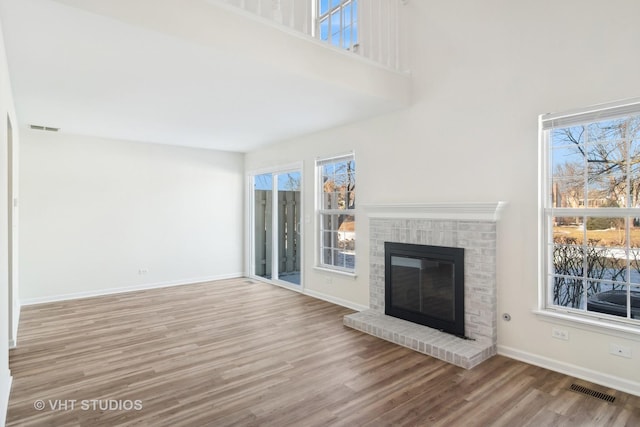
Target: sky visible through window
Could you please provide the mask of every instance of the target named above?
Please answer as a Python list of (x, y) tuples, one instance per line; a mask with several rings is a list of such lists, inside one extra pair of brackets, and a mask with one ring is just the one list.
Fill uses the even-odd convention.
[(635, 211), (640, 207), (640, 115), (636, 114), (623, 117), (553, 128), (549, 133), (550, 179), (547, 202), (552, 210), (547, 210), (552, 236), (548, 248), (550, 266), (549, 289), (549, 304), (584, 311), (596, 312), (629, 319), (640, 319), (640, 212)]
[(554, 129), (551, 134), (552, 184), (568, 198), (568, 192), (578, 205), (557, 207), (574, 207), (588, 205), (592, 207), (638, 207), (640, 184), (640, 115), (627, 118), (596, 122), (583, 125)]
[[(282, 173), (277, 175), (278, 190), (283, 191), (296, 191), (300, 190), (301, 180), (301, 176), (300, 172), (293, 172), (289, 173)], [(269, 173), (265, 174), (257, 175), (254, 178), (254, 190), (272, 190), (273, 184), (273, 175)]]
[(358, 0), (320, 0), (319, 5), (319, 36), (321, 40), (330, 42), (333, 46), (349, 49), (358, 42)]

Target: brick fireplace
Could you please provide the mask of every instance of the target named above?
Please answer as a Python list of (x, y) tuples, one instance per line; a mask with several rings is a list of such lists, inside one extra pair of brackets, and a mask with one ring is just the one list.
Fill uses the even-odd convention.
[[(497, 340), (496, 273), (496, 225), (505, 202), (490, 203), (452, 203), (409, 205), (378, 205), (364, 206), (369, 218), (370, 250), (370, 290), (369, 309), (343, 318), (345, 325), (395, 343), (468, 369), (496, 354)], [(464, 266), (465, 324), (465, 339), (417, 324), (385, 315), (385, 242), (405, 243), (463, 248), (465, 252)]]

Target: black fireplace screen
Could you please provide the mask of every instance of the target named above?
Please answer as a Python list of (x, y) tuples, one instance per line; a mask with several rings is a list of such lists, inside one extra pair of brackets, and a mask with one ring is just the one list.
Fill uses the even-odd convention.
[(445, 247), (386, 242), (385, 247), (385, 314), (424, 325), (460, 336), (464, 336), (464, 249)]

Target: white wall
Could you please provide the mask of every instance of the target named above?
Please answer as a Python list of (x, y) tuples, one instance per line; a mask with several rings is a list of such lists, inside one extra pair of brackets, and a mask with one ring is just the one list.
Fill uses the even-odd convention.
[[(538, 280), (537, 257), (537, 116), (542, 114), (640, 95), (640, 58), (638, 54), (640, 3), (636, 0), (569, 0), (561, 1), (464, 0), (458, 1), (410, 1), (403, 11), (410, 17), (410, 48), (414, 106), (404, 111), (289, 141), (246, 155), (247, 171), (302, 160), (307, 188), (312, 188), (314, 159), (355, 149), (358, 174), (358, 204), (405, 202), (478, 201), (509, 201), (498, 229), (498, 313), (509, 312), (512, 322), (499, 321), (498, 339), (501, 353), (640, 394), (640, 335), (616, 335), (564, 325), (570, 334), (570, 341), (551, 339), (552, 324), (536, 316)], [(307, 290), (355, 305), (368, 305), (368, 220), (360, 210), (357, 223), (358, 276), (355, 280), (314, 270), (312, 229), (307, 228), (305, 272)], [(626, 359), (608, 354), (611, 341), (631, 347), (634, 357)], [(305, 212), (314, 212), (313, 193), (305, 197)]]
[[(24, 144), (21, 153), (21, 245), (20, 249), (21, 303), (30, 303), (166, 284), (185, 283), (217, 278), (234, 277), (242, 274), (243, 220), (243, 154), (75, 136), (22, 129)], [(139, 269), (146, 269), (149, 273), (139, 274)]]
[[(19, 142), (18, 133), (15, 128), (16, 118), (3, 38), (0, 28), (0, 174), (0, 426), (4, 425), (11, 383), (11, 376), (9, 368), (9, 343), (14, 333), (10, 317), (17, 317), (13, 302), (9, 300), (9, 280), (8, 275), (9, 271), (8, 260), (9, 247), (8, 242), (8, 186), (9, 178), (7, 172), (8, 159), (7, 154), (7, 116), (14, 125), (13, 141), (14, 145), (14, 158), (17, 158)], [(17, 180), (14, 176), (12, 182), (17, 186)], [(14, 259), (17, 263), (17, 255)], [(13, 291), (14, 296), (18, 293)], [(17, 241), (17, 234), (14, 239)]]

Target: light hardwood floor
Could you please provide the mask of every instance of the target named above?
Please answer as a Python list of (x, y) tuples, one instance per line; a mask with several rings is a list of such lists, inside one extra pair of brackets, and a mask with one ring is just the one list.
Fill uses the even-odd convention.
[[(468, 371), (342, 326), (342, 318), (350, 310), (273, 286), (244, 279), (237, 279), (25, 307), (22, 312), (18, 348), (11, 351), (10, 366), (14, 378), (7, 421), (9, 426), (75, 425), (90, 426), (134, 425), (167, 426), (383, 426), (387, 425), (412, 426), (640, 426), (640, 398), (506, 358), (499, 355)], [(572, 382), (616, 397), (612, 404), (568, 389)], [(100, 405), (142, 405), (140, 410), (93, 410)], [(37, 400), (43, 400), (44, 410), (35, 410)], [(52, 406), (66, 402), (66, 409)]]

